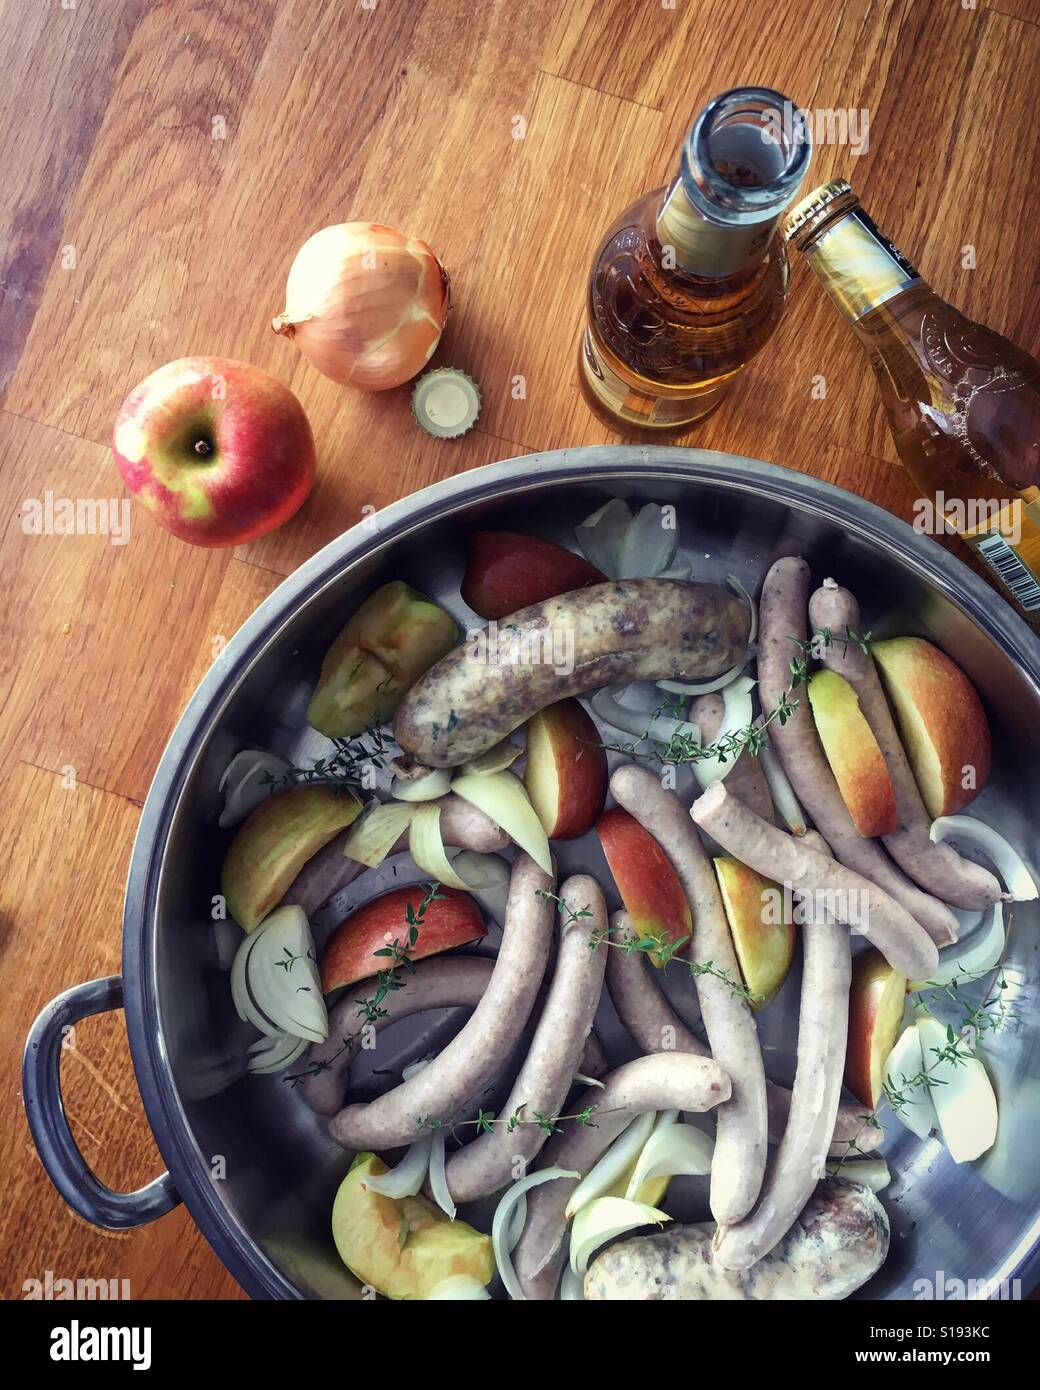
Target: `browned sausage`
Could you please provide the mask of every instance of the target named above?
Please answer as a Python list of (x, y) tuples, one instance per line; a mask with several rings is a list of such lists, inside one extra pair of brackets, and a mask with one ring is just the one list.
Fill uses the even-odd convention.
[(744, 650), (750, 627), (747, 606), (720, 587), (662, 579), (633, 579), (596, 585), (525, 608), (482, 631), (434, 665), (406, 694), (395, 717), (394, 732), (402, 748), (428, 767), (453, 766), (479, 756), (548, 704), (604, 686), (658, 678), (686, 680), (714, 675), (733, 665)]

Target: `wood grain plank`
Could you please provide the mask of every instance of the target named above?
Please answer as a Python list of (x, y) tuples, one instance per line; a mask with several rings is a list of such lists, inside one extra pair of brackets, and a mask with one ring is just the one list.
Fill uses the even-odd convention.
[(129, 543), (116, 545), (111, 534), (25, 534), (19, 517), (25, 500), (45, 501), (49, 491), (55, 499), (119, 505), (122, 491), (108, 449), (37, 424), (0, 413), (0, 439), (6, 463), (0, 485), (9, 520), (0, 547), (0, 576), (4, 585), (12, 643), (0, 659), (0, 687), (10, 691), (0, 726), (0, 750), (54, 771), (72, 767), (79, 780), (139, 801), (144, 797), (159, 755), (181, 707), (184, 675), (196, 643), (210, 635), (209, 615), (231, 558), (227, 552), (195, 550), (159, 529), (141, 509), (130, 508)]
[[(9, 1083), (4, 1095), (18, 1101), (15, 1084), (24, 1037), (36, 1013), (56, 992), (80, 981), (118, 972), (122, 891), (138, 810), (124, 800), (81, 784), (66, 789), (59, 775), (17, 763), (0, 786), (6, 812), (0, 823), (0, 859), (7, 868), (0, 882), (0, 945), (6, 977), (21, 982), (17, 995), (0, 1014), (0, 1057)], [(54, 1278), (127, 1279), (129, 1297), (138, 1298), (181, 1290), (228, 1298), (243, 1296), (183, 1211), (134, 1232), (100, 1232), (72, 1214), (50, 1184), (31, 1145), (23, 1115), (8, 1115), (0, 1141), (6, 1195), (0, 1210), (0, 1296), (25, 1297), (27, 1281)], [(127, 1191), (153, 1179), (163, 1168), (136, 1089), (122, 1014), (108, 1014), (77, 1024), (62, 1055), (62, 1087), (66, 1111), (86, 1161), (102, 1180)]]
[(105, 112), (115, 77), (132, 34), (146, 8), (146, 0), (127, 0), (117, 5), (28, 5), (19, 0), (4, 0), (0, 7), (0, 71), (4, 72), (5, 100), (0, 106), (0, 149), (4, 150), (7, 169), (0, 198), (0, 292), (4, 329), (0, 337), (0, 398), (2, 402), (45, 286), (65, 243), (65, 222)]

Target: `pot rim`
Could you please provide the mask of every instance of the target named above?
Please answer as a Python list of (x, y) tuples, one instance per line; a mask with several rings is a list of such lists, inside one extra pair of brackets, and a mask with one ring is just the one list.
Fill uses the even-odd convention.
[[(736, 495), (766, 490), (791, 509), (844, 527), (941, 591), (1023, 670), (1040, 704), (1040, 639), (1001, 597), (947, 549), (872, 502), (813, 476), (735, 454), (681, 446), (589, 445), (514, 457), (446, 478), (387, 506), (328, 543), (280, 584), (227, 643), (188, 702), (162, 754), (143, 807), (131, 857), (123, 915), (123, 975), (127, 1031), (139, 1088), (156, 1144), (193, 1219), (227, 1269), (252, 1297), (298, 1299), (305, 1296), (271, 1261), (220, 1199), (181, 1107), (158, 1021), (155, 943), (156, 904), (173, 816), (188, 776), (232, 694), (261, 652), (291, 615), (355, 563), (463, 504), (493, 501), (562, 483), (616, 484), (632, 477), (694, 482)], [(996, 1281), (1036, 1274), (1040, 1265), (1040, 1211), (1025, 1238), (1007, 1257)]]

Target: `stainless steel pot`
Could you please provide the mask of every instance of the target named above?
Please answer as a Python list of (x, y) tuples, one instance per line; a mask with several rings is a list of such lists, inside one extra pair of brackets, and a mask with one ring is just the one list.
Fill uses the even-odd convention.
[[(319, 1122), (280, 1079), (244, 1077), (242, 1054), (254, 1034), (235, 1018), (209, 915), (227, 835), (215, 829), (219, 775), (235, 750), (257, 744), (296, 758), (317, 746), (303, 713), (322, 653), (360, 596), (383, 579), (402, 576), (446, 603), (464, 623), (468, 615), (458, 596), (465, 534), (479, 523), (559, 538), (608, 495), (676, 504), (683, 546), (698, 578), (718, 580), (733, 572), (753, 589), (769, 563), (781, 553), (803, 552), (819, 578), (833, 573), (857, 592), (873, 634), (914, 632), (934, 640), (966, 669), (987, 701), (996, 739), (992, 782), (974, 806), (1036, 863), (1040, 776), (1040, 643), (1002, 600), (940, 545), (862, 499), (806, 476), (737, 456), (680, 448), (617, 446), (571, 449), (502, 462), (441, 482), (387, 508), (328, 545), (280, 586), (229, 643), (197, 690), (163, 754), (141, 817), (126, 893), (122, 976), (77, 986), (54, 1000), (36, 1020), (25, 1050), (24, 1093), (30, 1128), (50, 1177), (74, 1210), (101, 1227), (129, 1227), (155, 1219), (182, 1199), (225, 1265), (251, 1294), (265, 1298), (357, 1297), (357, 1285), (336, 1257), (329, 1233), (330, 1203), (346, 1162)], [(917, 1278), (1036, 1281), (1040, 1235), (1040, 1171), (1034, 1157), (1040, 1102), (1040, 1033), (1034, 1020), (1040, 986), (1036, 905), (1014, 909), (1008, 958), (1009, 995), (1018, 1019), (986, 1045), (1003, 1114), (997, 1146), (979, 1163), (955, 1167), (937, 1141), (918, 1142), (889, 1117), (888, 1154), (897, 1179), (885, 1195), (895, 1231), (890, 1259), (862, 1296), (890, 1299), (912, 1298)], [(138, 1084), (168, 1173), (135, 1194), (114, 1193), (98, 1182), (75, 1147), (61, 1105), (58, 1064), (63, 1027), (123, 1003)], [(566, 867), (603, 865), (594, 846), (582, 840), (561, 856)], [(625, 1045), (606, 1004), (598, 1025), (618, 1056)]]

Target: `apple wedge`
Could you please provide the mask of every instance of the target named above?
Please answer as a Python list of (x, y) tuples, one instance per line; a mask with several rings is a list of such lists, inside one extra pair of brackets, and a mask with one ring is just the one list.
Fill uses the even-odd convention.
[[(625, 907), (640, 939), (654, 939), (667, 948), (692, 935), (692, 917), (689, 905), (674, 868), (656, 840), (627, 812), (619, 808), (613, 808), (601, 814), (596, 827), (607, 862)], [(652, 951), (649, 956), (657, 966), (664, 964), (668, 956)]]
[(594, 722), (577, 700), (567, 699), (541, 709), (527, 724), (525, 785), (532, 804), (550, 839), (575, 839), (590, 830), (603, 810), (608, 780), (607, 758)]
[(906, 978), (892, 968), (878, 951), (871, 948), (856, 957), (853, 966), (849, 1005), (849, 1026), (844, 1080), (847, 1087), (864, 1105), (874, 1109), (883, 1091), (887, 1063), (895, 1045), (905, 1008)]
[(752, 997), (751, 1006), (756, 1010), (763, 1008), (777, 993), (790, 969), (795, 951), (796, 928), (783, 908), (784, 895), (781, 888), (736, 859), (721, 856), (713, 861), (723, 904), (744, 983)]
[(984, 1065), (975, 1055), (965, 1056), (971, 1050), (963, 1039), (957, 1043), (958, 1060), (943, 1055), (951, 1042), (950, 1032), (945, 1024), (926, 1013), (918, 1018), (917, 1025), (920, 1034), (925, 1068), (936, 1084), (929, 1089), (942, 1134), (943, 1141), (955, 1163), (971, 1162), (989, 1150), (995, 1142), (998, 1125), (998, 1109), (995, 1093)]
[(410, 917), (418, 912), (426, 891), (422, 885), (413, 885), (385, 893), (356, 910), (339, 925), (329, 939), (321, 958), (321, 982), (324, 995), (393, 967), (393, 957), (379, 954), (397, 940), (407, 951), (408, 959), (414, 961), (481, 939), (487, 932), (479, 907), (468, 894), (440, 886), (437, 897), (428, 903), (416, 929), (415, 942), (408, 947)]
[(371, 724), (391, 719), (408, 688), (454, 646), (459, 632), (451, 615), (403, 581), (393, 581), (375, 590), (358, 608), (329, 649), (322, 664), (319, 680), (308, 706), (307, 719), (313, 727), (330, 738), (358, 736)]
[(461, 588), (462, 599), (476, 612), (487, 619), (499, 619), (535, 603), (592, 584), (602, 583), (607, 577), (585, 559), (554, 543), (512, 532), (475, 532), (469, 538), (466, 569)]
[(222, 866), (222, 892), (231, 915), (247, 933), (252, 931), (277, 905), (306, 862), (358, 816), (362, 808), (359, 799), (350, 791), (336, 791), (323, 783), (292, 787), (271, 797), (254, 810), (237, 831)]
[(939, 649), (919, 637), (903, 637), (872, 643), (871, 650), (897, 718), (906, 752), (928, 811), (933, 818), (954, 814), (968, 804), (987, 782), (991, 763), (991, 738), (986, 714), (975, 688), (960, 668)]
[(882, 752), (867, 720), (861, 710), (855, 689), (845, 678), (835, 672), (825, 669), (816, 672), (809, 681), (808, 694), (817, 730), (829, 764), (857, 830), (864, 838), (893, 833), (899, 827), (894, 787)]

